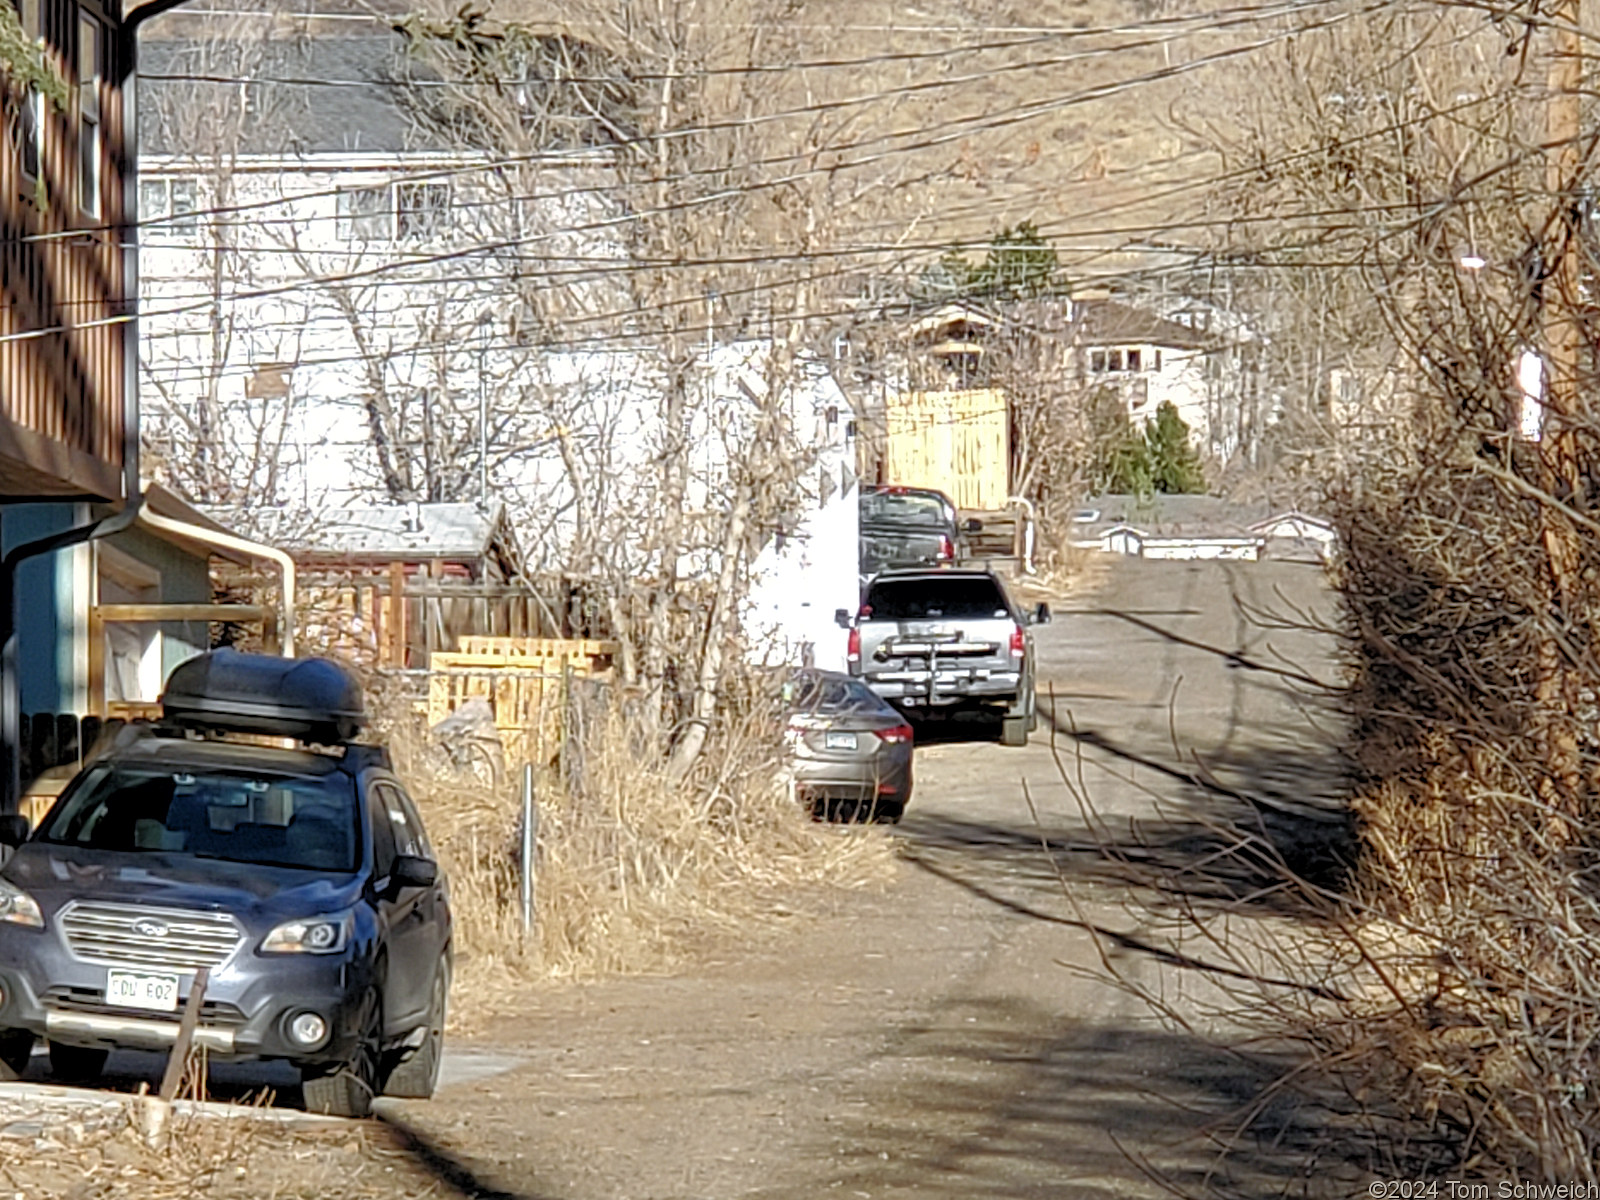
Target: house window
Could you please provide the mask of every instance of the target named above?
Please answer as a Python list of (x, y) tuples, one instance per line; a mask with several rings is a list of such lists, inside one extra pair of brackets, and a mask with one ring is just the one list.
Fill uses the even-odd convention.
[(1123, 371), (1123, 354), (1121, 350), (1111, 350), (1108, 355), (1108, 370), (1113, 373), (1117, 373)]
[[(13, 116), (12, 135), (17, 149), (19, 171), (28, 182), (36, 182), (40, 173), (41, 143), (43, 124), (43, 95), (35, 88), (30, 86)], [(35, 42), (41, 35), (41, 0), (14, 0), (21, 27), (29, 42)]]
[(198, 233), (199, 194), (197, 181), (190, 179), (145, 178), (139, 184), (140, 222), (152, 240), (192, 240)]
[(437, 239), (449, 229), (452, 200), (452, 189), (449, 183), (409, 183), (397, 185), (395, 192), (395, 205), (397, 236), (400, 241), (427, 241)]
[(1107, 356), (1105, 350), (1092, 350), (1090, 353), (1090, 370), (1094, 373), (1104, 373), (1107, 369)]
[(81, 211), (88, 216), (99, 216), (101, 184), (101, 118), (100, 95), (102, 74), (101, 65), (101, 27), (98, 21), (86, 14), (79, 15), (77, 71), (79, 112), (78, 146), (79, 160), (79, 199)]
[(391, 202), (391, 189), (387, 186), (340, 189), (337, 195), (337, 237), (345, 241), (388, 241), (392, 236), (394, 214)]
[(1153, 370), (1158, 373), (1163, 370), (1163, 357), (1162, 350), (1158, 348), (1154, 350), (1154, 357)]
[(1142, 351), (1138, 348), (1131, 348), (1126, 351), (1126, 369), (1131, 372), (1138, 372), (1142, 370)]

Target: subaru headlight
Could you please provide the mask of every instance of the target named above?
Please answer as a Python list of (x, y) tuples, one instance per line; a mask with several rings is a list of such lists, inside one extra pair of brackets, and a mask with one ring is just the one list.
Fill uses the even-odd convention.
[(262, 953), (276, 953), (331, 954), (340, 952), (346, 947), (353, 932), (354, 918), (350, 912), (288, 921), (273, 929), (264, 939), (260, 948)]
[(44, 922), (41, 911), (36, 901), (27, 893), (0, 879), (0, 922), (12, 923), (32, 928), (43, 928)]

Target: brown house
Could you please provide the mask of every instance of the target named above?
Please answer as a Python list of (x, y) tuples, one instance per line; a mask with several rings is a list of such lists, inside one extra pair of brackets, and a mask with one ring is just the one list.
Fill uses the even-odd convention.
[(14, 0), (25, 33), (44, 42), (46, 60), (65, 85), (64, 99), (13, 85), (6, 90), (3, 155), (0, 164), (0, 286), (0, 494), (6, 498), (75, 497), (119, 500), (128, 425), (127, 358), (135, 284), (131, 252), (123, 253), (126, 211), (123, 178), (133, 150), (125, 141), (122, 81), (127, 73), (119, 9), (113, 0)]

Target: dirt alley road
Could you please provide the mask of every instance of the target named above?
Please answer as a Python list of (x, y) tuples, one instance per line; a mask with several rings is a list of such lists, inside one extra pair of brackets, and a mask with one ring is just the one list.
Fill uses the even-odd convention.
[[(1317, 635), (1255, 625), (1248, 610), (1333, 612), (1319, 569), (1290, 563), (1194, 564), (1113, 560), (1097, 586), (1060, 602), (1054, 624), (1039, 630), (1041, 691), (1055, 690), (1055, 738), (1047, 721), (1023, 751), (958, 739), (918, 749), (918, 790), (900, 831), (906, 861), (887, 891), (842, 901), (835, 911), (678, 978), (632, 979), (536, 994), (526, 1015), (467, 1048), (509, 1050), (523, 1059), (515, 1071), (447, 1087), (433, 1103), (389, 1107), (449, 1192), (560, 1200), (864, 1197), (1162, 1196), (1130, 1154), (1182, 1184), (1217, 1165), (1197, 1131), (1207, 1115), (1234, 1111), (1255, 1085), (1238, 1064), (1197, 1039), (1165, 1029), (1136, 998), (1104, 981), (1091, 924), (1135, 939), (1110, 946), (1120, 968), (1179, 1002), (1207, 988), (1201, 972), (1173, 967), (1137, 947), (1170, 944), (1169, 931), (1146, 925), (1087, 838), (1079, 803), (1059, 772), (1051, 746), (1121, 837), (1136, 819), (1146, 839), (1177, 858), (1207, 850), (1185, 812), (1230, 801), (1194, 783), (1196, 754), (1214, 784), (1303, 805), (1325, 799), (1338, 787), (1326, 722), (1292, 672), (1330, 678), (1329, 647)], [(1278, 1191), (1292, 1166), (1265, 1148), (1224, 1168), (1248, 1191)]]

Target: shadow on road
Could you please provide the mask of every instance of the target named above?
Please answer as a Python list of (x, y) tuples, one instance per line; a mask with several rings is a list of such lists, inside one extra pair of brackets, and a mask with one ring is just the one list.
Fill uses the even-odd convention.
[[(920, 1025), (905, 1027), (864, 1088), (857, 1115), (835, 1118), (833, 1146), (819, 1149), (817, 1159), (833, 1167), (813, 1194), (937, 1197), (1086, 1197), (1115, 1195), (1342, 1196), (1354, 1195), (1378, 1157), (1374, 1140), (1334, 1092), (1322, 1097), (1303, 1077), (1294, 1091), (1273, 1086), (1296, 1067), (1293, 1056), (1236, 1052), (1178, 1033), (1074, 1024), (1069, 1016), (1022, 1006), (998, 995), (953, 1002)], [(1150, 1181), (1146, 1189), (1130, 1186), (1130, 1163)]]
[[(902, 827), (905, 857), (991, 892), (1055, 892), (1086, 882), (1133, 889), (1143, 902), (1162, 901), (1187, 910), (1319, 919), (1347, 886), (1356, 858), (1356, 824), (1345, 803), (1346, 769), (1335, 748), (1278, 749), (1262, 747), (1183, 765), (1127, 749), (1097, 730), (1057, 728), (1053, 743), (1057, 772), (1081, 804), (1079, 819), (1066, 826), (1012, 826), (913, 811)], [(1100, 763), (1125, 763), (1162, 780), (1151, 815), (1111, 817), (1097, 811), (1087, 764), (1091, 757)]]
[(498, 1188), (479, 1177), (472, 1168), (390, 1108), (375, 1114), (375, 1120), (387, 1134), (392, 1146), (408, 1155), (416, 1165), (430, 1173), (452, 1194), (472, 1200), (551, 1200), (548, 1194), (523, 1191), (512, 1192)]

